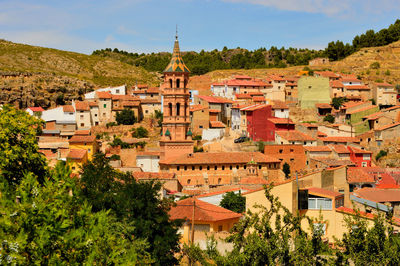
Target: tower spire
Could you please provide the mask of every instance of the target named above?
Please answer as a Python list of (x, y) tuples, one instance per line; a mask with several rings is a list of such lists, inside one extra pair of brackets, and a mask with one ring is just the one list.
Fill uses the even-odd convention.
[(177, 41), (178, 39), (178, 26), (176, 23), (176, 36), (175, 37)]

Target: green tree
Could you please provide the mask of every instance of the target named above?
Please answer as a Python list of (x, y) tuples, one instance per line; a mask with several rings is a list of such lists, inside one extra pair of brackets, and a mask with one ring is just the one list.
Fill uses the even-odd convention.
[(379, 62), (373, 62), (375, 63), (371, 63), (370, 66), (371, 69), (379, 69), (380, 67), (380, 66)]
[(160, 199), (159, 195), (162, 185), (160, 182), (153, 181), (145, 182), (138, 182), (132, 177), (130, 173), (122, 173), (112, 168), (109, 164), (109, 160), (105, 158), (104, 154), (96, 154), (93, 160), (84, 165), (80, 180), (80, 184), (82, 188), (82, 197), (92, 204), (94, 212), (109, 211), (117, 217), (125, 224), (133, 226), (133, 228), (130, 232), (132, 236), (142, 239), (147, 239), (149, 246), (147, 250), (158, 265), (167, 265), (176, 264), (177, 260), (174, 255), (179, 250), (179, 236), (177, 232), (180, 221), (170, 221), (168, 213), (172, 203), (170, 199)]
[(61, 93), (57, 95), (56, 101), (56, 105), (65, 105), (64, 94)]
[(120, 112), (117, 112), (116, 117), (116, 122), (120, 125), (133, 125), (135, 122), (136, 124), (136, 118), (134, 114), (133, 110), (126, 108)]
[(333, 115), (329, 114), (328, 114), (324, 117), (324, 121), (326, 121), (330, 123), (334, 123), (335, 121), (335, 117)]
[(227, 192), (223, 197), (220, 203), (220, 206), (227, 209), (231, 210), (231, 211), (239, 213), (243, 213), (245, 210), (246, 198), (242, 196), (240, 192), (238, 193), (231, 192)]
[[(46, 180), (43, 185), (39, 184), (36, 178), (30, 173), (25, 176), (10, 196), (0, 195), (1, 214), (0, 219), (0, 260), (2, 264), (27, 265), (39, 264), (43, 265), (84, 264), (124, 264), (151, 263), (150, 256), (145, 250), (147, 246), (146, 241), (133, 238), (130, 233), (131, 229), (129, 224), (122, 224), (117, 218), (110, 215), (108, 211), (92, 212), (90, 205), (79, 197), (79, 187), (76, 179), (70, 177), (71, 172), (63, 163), (59, 163), (51, 173), (51, 178)], [(14, 199), (18, 195), (18, 202)], [(4, 184), (0, 182), (2, 189)]]
[(132, 129), (132, 137), (137, 138), (147, 138), (149, 134), (148, 130), (141, 126), (135, 129)]
[(332, 106), (337, 110), (342, 106), (345, 101), (346, 103), (346, 98), (342, 97), (334, 97), (332, 100)]
[(286, 178), (289, 178), (291, 172), (290, 167), (290, 165), (286, 162), (285, 162), (282, 168), (282, 170), (284, 173)]
[(377, 162), (378, 161), (379, 161), (380, 158), (387, 156), (387, 151), (383, 150), (380, 150), (378, 154), (377, 154), (375, 158)]
[(262, 141), (258, 141), (257, 143), (258, 151), (264, 153), (265, 143)]
[(35, 117), (31, 116), (26, 112), (22, 110), (18, 110), (10, 106), (6, 105), (0, 109), (0, 178), (1, 176), (6, 179), (9, 185), (14, 185), (18, 184), (26, 173), (31, 173), (35, 175), (40, 183), (43, 183), (47, 175), (46, 159), (42, 154), (38, 152), (38, 143), (36, 133), (42, 126), (43, 122)]

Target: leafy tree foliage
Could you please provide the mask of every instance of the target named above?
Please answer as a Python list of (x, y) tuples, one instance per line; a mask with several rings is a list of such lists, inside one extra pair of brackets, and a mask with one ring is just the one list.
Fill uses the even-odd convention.
[(116, 117), (116, 121), (118, 124), (119, 125), (134, 125), (132, 124), (136, 123), (136, 118), (134, 114), (133, 110), (126, 108), (120, 112), (117, 112)]
[(148, 130), (141, 126), (132, 130), (133, 131), (132, 133), (132, 137), (137, 138), (147, 138), (149, 134)]
[(118, 137), (114, 137), (113, 141), (110, 144), (111, 147), (115, 147), (120, 146), (122, 150), (123, 149), (127, 149), (131, 148), (131, 145), (130, 144), (123, 141)]
[[(129, 224), (123, 224), (106, 211), (92, 212), (90, 204), (80, 198), (76, 179), (70, 177), (70, 171), (63, 163), (59, 163), (51, 173), (51, 179), (45, 180), (44, 184), (40, 185), (36, 178), (30, 173), (23, 178), (14, 191), (7, 196), (3, 194), (0, 198), (1, 213), (0, 218), (0, 264), (26, 265), (41, 264), (46, 265), (75, 264), (124, 264), (151, 263), (149, 254), (145, 251), (147, 244), (142, 240), (134, 239), (129, 232), (133, 230)], [(4, 183), (0, 182), (0, 186), (3, 190)], [(14, 199), (18, 196), (18, 202)]]
[(42, 121), (22, 110), (18, 110), (10, 106), (6, 105), (0, 109), (0, 173), (10, 185), (14, 185), (18, 184), (26, 173), (31, 173), (35, 175), (40, 183), (43, 183), (47, 173), (46, 160), (44, 156), (38, 152), (38, 144), (36, 136), (36, 131), (42, 127)]
[(282, 168), (282, 170), (284, 173), (286, 178), (289, 178), (291, 172), (290, 167), (290, 165), (286, 162), (285, 162)]
[(227, 192), (223, 197), (220, 203), (220, 206), (227, 209), (231, 210), (231, 211), (239, 213), (243, 213), (245, 210), (246, 198), (242, 196), (240, 192), (238, 193), (231, 192)]
[(326, 121), (330, 123), (334, 123), (335, 121), (335, 117), (333, 115), (329, 114), (328, 114), (324, 117), (324, 121)]
[(380, 150), (378, 154), (377, 154), (375, 158), (377, 162), (378, 160), (379, 162), (379, 159), (387, 155), (387, 151), (384, 150)]
[(168, 212), (172, 203), (169, 199), (160, 199), (158, 194), (162, 186), (160, 182), (138, 182), (132, 177), (130, 173), (121, 173), (112, 168), (103, 154), (96, 154), (93, 160), (84, 165), (80, 181), (82, 189), (82, 196), (93, 206), (93, 210), (97, 212), (104, 211), (111, 211), (121, 222), (134, 227), (130, 232), (132, 236), (143, 239), (147, 239), (149, 246), (147, 250), (159, 265), (168, 265), (177, 263), (174, 253), (179, 251), (179, 237), (177, 230), (180, 223), (169, 220)]
[(332, 100), (332, 105), (337, 111), (343, 104), (343, 103), (347, 101), (347, 98), (343, 97), (334, 97)]

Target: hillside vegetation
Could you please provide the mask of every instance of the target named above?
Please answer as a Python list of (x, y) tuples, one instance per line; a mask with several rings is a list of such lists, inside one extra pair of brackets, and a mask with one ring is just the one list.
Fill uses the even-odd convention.
[(56, 101), (57, 97), (62, 97), (64, 101), (68, 103), (73, 99), (82, 98), (83, 94), (98, 87), (113, 86), (124, 85), (122, 84), (132, 85), (136, 83), (145, 83), (156, 85), (160, 82), (156, 73), (150, 73), (141, 67), (133, 66), (114, 59), (59, 50), (15, 43), (3, 40), (0, 41), (0, 104), (11, 103), (18, 107), (23, 108), (34, 105), (45, 107), (54, 106)]

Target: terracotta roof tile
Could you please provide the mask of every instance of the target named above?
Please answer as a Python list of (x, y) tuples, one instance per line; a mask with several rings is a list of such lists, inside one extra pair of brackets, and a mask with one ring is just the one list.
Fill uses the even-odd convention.
[(376, 86), (381, 87), (394, 87), (394, 85), (387, 83), (375, 83)]
[(111, 99), (112, 97), (112, 96), (109, 92), (105, 91), (97, 91), (96, 94), (99, 99)]
[(135, 179), (139, 180), (140, 179), (175, 179), (175, 173), (165, 173), (147, 172), (133, 172), (132, 175)]
[(375, 131), (380, 131), (385, 130), (390, 128), (395, 127), (399, 125), (400, 125), (400, 122), (396, 122), (398, 123), (390, 124), (386, 125), (375, 129)]
[(276, 101), (272, 101), (272, 109), (289, 109), (288, 105), (284, 102), (282, 101), (278, 101), (274, 100)]
[(365, 111), (376, 108), (378, 106), (372, 105), (371, 106), (367, 106), (360, 109), (354, 110), (346, 113), (349, 114), (353, 114)]
[(323, 132), (319, 131), (318, 131), (317, 133), (318, 137), (325, 137), (328, 135)]
[(190, 112), (194, 112), (206, 109), (208, 108), (204, 106), (199, 104), (200, 105), (194, 105), (190, 106)]
[(74, 107), (71, 105), (64, 105), (63, 108), (63, 112), (75, 112)]
[(327, 157), (315, 157), (311, 159), (322, 163), (330, 167), (347, 166), (355, 166), (355, 163), (349, 160), (334, 159)]
[(253, 96), (252, 99), (254, 102), (265, 102), (266, 100), (264, 96)]
[(161, 92), (160, 91), (158, 87), (149, 87), (146, 92), (149, 93), (157, 94)]
[(169, 160), (161, 161), (160, 160), (160, 164), (185, 165), (202, 164), (206, 164), (210, 165), (215, 164), (246, 164), (252, 160), (258, 163), (280, 163), (280, 160), (263, 154), (259, 152), (226, 152), (208, 153), (202, 152), (200, 153), (195, 153), (181, 156), (177, 158), (173, 158)]
[(41, 107), (30, 107), (26, 108), (29, 109), (33, 112), (42, 112), (45, 110)]
[(70, 138), (72, 139), (69, 139), (69, 143), (83, 143), (83, 142), (87, 143), (91, 143), (95, 141), (96, 139), (96, 137), (94, 136), (85, 136), (79, 135), (75, 135)]
[(191, 220), (193, 216), (193, 206), (195, 203), (195, 213), (194, 220), (204, 222), (213, 222), (240, 218), (242, 215), (212, 204), (202, 201), (198, 199), (189, 198), (176, 202), (176, 206), (172, 207), (169, 213), (171, 220), (183, 219), (184, 220)]
[(351, 167), (347, 169), (347, 181), (350, 183), (375, 183), (375, 179), (373, 175), (368, 173), (364, 171), (364, 169), (357, 167)]
[(314, 105), (317, 107), (315, 108), (328, 109), (332, 109), (332, 106), (328, 103), (318, 103)]
[(76, 130), (74, 134), (75, 135), (90, 135), (90, 130)]
[(235, 94), (236, 99), (251, 99), (252, 98), (251, 95), (242, 93), (243, 94)]
[(89, 102), (89, 106), (92, 107), (98, 107), (98, 103), (96, 102)]
[(68, 154), (67, 158), (72, 159), (83, 159), (87, 152), (87, 150), (83, 149), (71, 149)]
[(251, 92), (247, 93), (250, 94), (252, 96), (261, 96), (265, 95), (261, 92), (260, 91), (256, 92)]
[(89, 103), (86, 101), (76, 101), (75, 103), (75, 107), (77, 111), (88, 111), (90, 110)]
[(210, 121), (210, 127), (213, 128), (224, 128), (226, 127), (225, 124), (219, 121)]
[(257, 105), (252, 105), (245, 107), (241, 108), (242, 111), (253, 111), (264, 108), (268, 107), (269, 106), (265, 104), (255, 104)]
[(353, 195), (354, 194), (362, 198), (370, 200), (376, 202), (381, 202), (379, 203), (386, 202), (400, 202), (400, 189), (389, 189), (369, 188), (363, 188), (353, 192)]
[(344, 194), (337, 192), (321, 188), (313, 187), (309, 187), (311, 188), (305, 188), (307, 189), (309, 194), (314, 195), (326, 197), (336, 199), (336, 198), (344, 196)]
[(364, 85), (348, 85), (350, 86), (346, 86), (344, 87), (348, 90), (370, 90), (370, 88), (368, 86)]
[(333, 137), (323, 137), (319, 138), (321, 141), (326, 142), (330, 142), (345, 143), (349, 143), (353, 142), (357, 143), (360, 142), (360, 139), (356, 137), (337, 137), (331, 136)]
[(274, 117), (266, 119), (274, 124), (290, 124), (294, 125), (294, 123), (291, 119), (283, 118), (279, 118)]
[(212, 96), (200, 95), (196, 96), (201, 99), (210, 103), (233, 103), (232, 101), (224, 98)]
[(288, 141), (315, 141), (316, 139), (312, 137), (297, 130), (290, 130), (288, 131), (276, 131), (276, 134), (280, 136)]
[(350, 154), (350, 152), (346, 147), (345, 145), (330, 145), (331, 148), (332, 146), (333, 151), (334, 151), (339, 154)]
[(306, 151), (313, 152), (331, 152), (331, 148), (327, 146), (304, 146), (304, 148)]
[(140, 103), (143, 104), (159, 104), (162, 102), (158, 99), (140, 99)]
[(332, 80), (334, 81), (330, 81), (330, 86), (333, 88), (344, 88), (344, 86), (342, 82), (338, 80)]
[(347, 148), (357, 154), (372, 154), (372, 152), (370, 151), (364, 150), (356, 147), (348, 146)]

